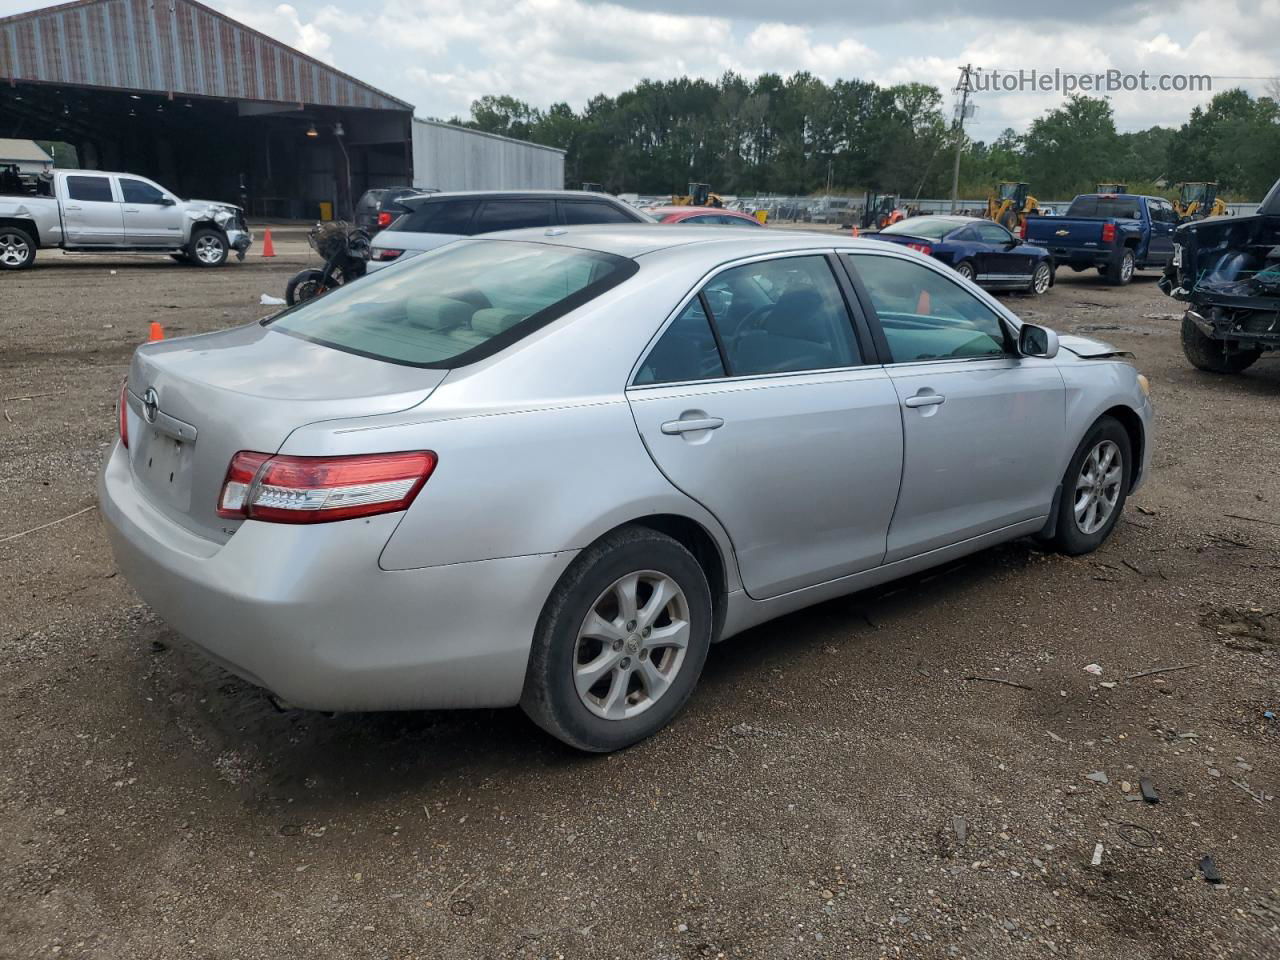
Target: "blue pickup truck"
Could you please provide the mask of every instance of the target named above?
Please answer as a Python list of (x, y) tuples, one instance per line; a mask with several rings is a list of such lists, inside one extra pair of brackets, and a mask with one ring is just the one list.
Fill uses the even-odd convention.
[(1177, 216), (1171, 203), (1163, 198), (1124, 194), (1084, 194), (1075, 198), (1063, 217), (1027, 217), (1022, 236), (1029, 243), (1047, 250), (1057, 266), (1066, 266), (1077, 272), (1093, 267), (1110, 283), (1120, 285), (1129, 283), (1136, 268), (1163, 268), (1173, 257), (1173, 234), (1177, 224)]

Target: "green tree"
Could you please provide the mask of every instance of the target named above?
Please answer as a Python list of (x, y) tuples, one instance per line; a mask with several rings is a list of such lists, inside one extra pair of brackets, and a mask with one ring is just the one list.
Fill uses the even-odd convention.
[(1024, 169), (1033, 193), (1039, 197), (1064, 197), (1093, 190), (1098, 181), (1115, 175), (1108, 170), (1118, 153), (1119, 141), (1111, 105), (1106, 99), (1074, 95), (1061, 107), (1050, 111), (1034, 120), (1023, 140)]

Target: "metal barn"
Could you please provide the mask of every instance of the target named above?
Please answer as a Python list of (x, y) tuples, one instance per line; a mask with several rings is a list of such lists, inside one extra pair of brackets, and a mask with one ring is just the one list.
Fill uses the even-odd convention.
[(528, 189), (564, 189), (565, 151), (558, 149), (435, 121), (415, 118), (412, 126), (414, 186), (443, 190)]

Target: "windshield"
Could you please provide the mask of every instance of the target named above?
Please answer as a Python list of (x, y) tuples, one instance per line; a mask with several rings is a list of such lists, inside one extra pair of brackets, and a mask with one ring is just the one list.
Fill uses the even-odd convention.
[(948, 234), (964, 225), (953, 220), (933, 217), (916, 217), (906, 219), (885, 227), (880, 232), (886, 234), (900, 234), (936, 240), (940, 240)]
[(271, 328), (316, 343), (376, 359), (415, 366), (451, 368), (478, 360), (499, 350), (627, 279), (638, 269), (632, 260), (599, 252), (532, 242), (477, 240), (454, 243), (307, 302), (270, 320)]

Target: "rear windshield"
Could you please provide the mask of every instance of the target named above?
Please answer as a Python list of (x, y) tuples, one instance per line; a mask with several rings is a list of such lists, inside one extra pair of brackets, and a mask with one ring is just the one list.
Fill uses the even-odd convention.
[(1068, 217), (1106, 219), (1139, 219), (1138, 202), (1136, 198), (1124, 196), (1106, 197), (1085, 195), (1077, 197), (1072, 203), (1064, 216)]
[(964, 224), (956, 221), (933, 217), (916, 217), (906, 219), (885, 227), (879, 232), (889, 234), (899, 234), (931, 239), (940, 240), (948, 234), (960, 228)]
[(452, 368), (489, 356), (628, 278), (638, 269), (631, 259), (582, 249), (530, 242), (476, 240), (456, 242), (372, 275), (281, 314), (270, 322), (271, 328), (316, 343), (379, 360), (414, 366)]

